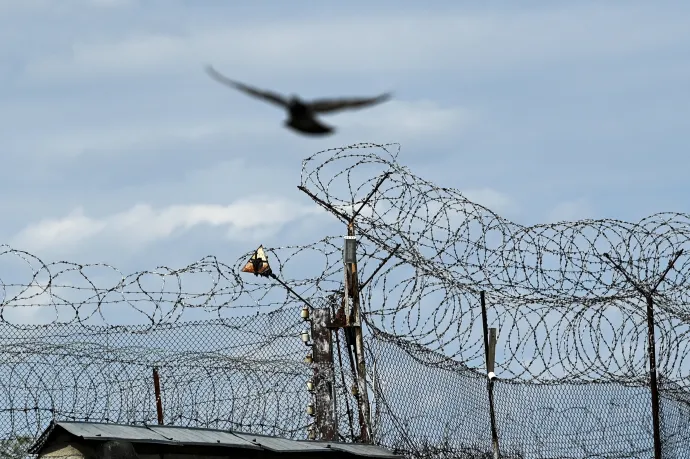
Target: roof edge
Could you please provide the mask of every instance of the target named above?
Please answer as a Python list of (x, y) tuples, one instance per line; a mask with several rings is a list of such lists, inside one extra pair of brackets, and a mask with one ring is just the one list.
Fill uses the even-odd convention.
[(50, 436), (57, 426), (56, 422), (53, 418), (50, 423), (48, 427), (44, 430), (34, 442), (28, 449), (27, 452), (30, 454), (38, 454), (47, 441)]
[[(60, 424), (88, 424), (115, 425), (119, 426), (149, 429), (156, 433), (151, 427), (176, 428), (198, 430), (207, 430), (228, 433), (248, 443), (247, 445), (240, 444), (231, 446), (231, 448), (265, 450), (277, 453), (291, 453), (302, 452), (305, 450), (279, 449), (273, 448), (260, 442), (248, 440), (245, 436), (253, 436), (284, 440), (301, 444), (311, 444), (318, 447), (311, 451), (330, 449), (356, 457), (367, 457), (379, 459), (399, 459), (403, 457), (380, 445), (355, 443), (356, 444), (327, 441), (314, 441), (296, 440), (268, 435), (256, 434), (220, 429), (208, 429), (201, 427), (167, 426), (153, 425), (139, 425), (86, 421), (58, 421), (53, 419), (47, 427), (27, 450), (28, 454), (39, 454), (58, 428), (72, 437), (93, 441), (123, 440), (122, 438), (100, 437), (83, 437), (72, 432), (66, 427)], [(165, 445), (194, 446), (205, 446), (206, 442), (187, 442), (174, 440), (134, 439), (126, 439), (131, 443), (144, 443)], [(370, 449), (377, 452), (371, 455), (365, 454), (361, 449)]]

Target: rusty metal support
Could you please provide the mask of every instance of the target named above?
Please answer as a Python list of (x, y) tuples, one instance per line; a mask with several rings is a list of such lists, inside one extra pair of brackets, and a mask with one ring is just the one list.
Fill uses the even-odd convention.
[[(357, 275), (356, 255), (353, 260), (345, 262), (344, 288), (342, 306), (329, 323), (330, 328), (343, 328), (347, 343), (348, 355), (351, 356), (350, 345), (354, 343), (356, 384), (353, 388), (353, 394), (357, 399), (358, 405), (360, 430), (359, 441), (363, 443), (372, 443), (370, 407), (366, 379), (366, 366), (360, 306), (360, 287)], [(377, 183), (355, 211), (353, 202), (353, 214), (350, 216), (321, 199), (301, 185), (297, 188), (306, 194), (315, 202), (330, 212), (342, 221), (347, 224), (347, 238), (355, 238), (355, 220), (383, 183), (393, 172), (389, 171), (381, 176)], [(396, 246), (366, 282), (370, 281), (376, 273), (393, 255), (400, 246)]]
[(652, 414), (655, 459), (662, 459), (662, 445), (661, 438), (659, 396), (658, 390), (655, 339), (654, 302), (653, 297), (658, 288), (683, 252), (681, 249), (674, 256), (653, 287), (647, 289), (640, 283), (635, 281), (618, 262), (614, 261), (607, 252), (604, 256), (646, 300), (646, 309), (648, 334), (648, 355), (650, 378), (651, 404)]
[(162, 426), (164, 422), (163, 413), (162, 400), (161, 395), (160, 384), (160, 380), (158, 370), (155, 366), (153, 369), (153, 375), (154, 389), (156, 402), (157, 416), (158, 424)]
[(284, 287), (287, 291), (293, 295), (298, 299), (311, 308), (312, 307), (309, 302), (300, 295), (293, 289), (287, 284), (279, 278), (273, 273), (270, 273), (269, 276), (270, 277), (275, 280)]
[(345, 214), (334, 207), (330, 204), (324, 201), (318, 197), (313, 193), (305, 187), (301, 186), (296, 187), (301, 191), (306, 194), (314, 201), (325, 209), (332, 213), (342, 221), (342, 222), (347, 223), (351, 218)]
[(374, 187), (361, 203), (360, 207), (355, 211), (350, 219), (350, 223), (354, 222), (354, 221), (359, 214), (368, 203), (373, 196), (383, 183), (392, 173), (390, 170), (381, 176), (377, 183)]
[(315, 422), (321, 440), (332, 441), (336, 438), (337, 432), (334, 401), (334, 385), (333, 352), (331, 331), (328, 327), (330, 320), (330, 310), (325, 307), (311, 310), (312, 320), (312, 347), (314, 364), (313, 388), (315, 396)]
[[(368, 444), (371, 440), (371, 432), (370, 428), (371, 424), (370, 409), (366, 379), (366, 364), (365, 360), (363, 336), (361, 322), (360, 299), (359, 288), (357, 274), (357, 262), (346, 265), (346, 268), (348, 284), (346, 288), (352, 301), (352, 308), (350, 317), (347, 317), (347, 325), (354, 329), (355, 339), (355, 351), (357, 374), (357, 396), (360, 414), (360, 441)], [(355, 229), (354, 222), (348, 223), (348, 236), (355, 237)]]
[[(338, 364), (339, 362), (341, 380), (343, 387), (346, 387), (345, 375), (343, 370), (344, 366), (342, 359), (341, 346), (339, 336), (339, 327), (332, 326), (335, 330), (336, 349), (338, 353)], [(348, 398), (344, 398), (349, 430), (350, 434), (350, 438), (355, 438), (352, 410), (350, 408), (350, 403)], [(352, 358), (352, 354), (346, 344), (346, 347), (348, 359), (351, 365), (351, 370), (354, 375), (356, 372)]]
[(360, 290), (364, 288), (375, 276), (391, 258), (395, 255), (401, 244), (397, 244), (387, 256), (371, 274), (366, 280), (359, 285)]

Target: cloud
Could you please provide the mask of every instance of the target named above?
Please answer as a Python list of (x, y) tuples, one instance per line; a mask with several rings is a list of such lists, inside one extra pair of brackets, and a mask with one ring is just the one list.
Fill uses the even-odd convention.
[[(345, 129), (355, 131), (361, 136), (375, 136), (380, 139), (393, 139), (402, 142), (408, 139), (435, 134), (445, 134), (451, 132), (463, 132), (477, 120), (477, 116), (467, 109), (453, 106), (444, 106), (436, 102), (427, 100), (408, 101), (394, 100), (380, 106), (362, 111), (351, 112), (340, 114), (332, 121)], [(326, 122), (330, 122), (327, 117), (323, 117)]]
[(62, 0), (58, 2), (51, 0), (0, 0), (0, 12), (6, 13), (31, 12), (31, 13), (44, 12), (64, 11), (69, 9), (89, 7), (102, 8), (119, 8), (128, 6), (132, 6), (138, 3), (138, 0)]
[(549, 222), (556, 222), (580, 220), (593, 217), (593, 211), (587, 200), (581, 198), (575, 200), (565, 201), (558, 204), (552, 209), (547, 218)]
[(492, 211), (497, 213), (514, 214), (518, 213), (520, 209), (516, 201), (510, 196), (494, 189), (484, 187), (486, 188), (481, 188), (465, 190), (461, 192), (467, 199), (477, 204), (479, 204)]
[[(89, 156), (114, 157), (133, 156), (144, 150), (171, 151), (183, 144), (193, 144), (199, 147), (204, 142), (227, 145), (228, 141), (260, 137), (264, 140), (273, 137), (278, 139), (287, 133), (281, 122), (287, 115), (276, 109), (275, 113), (265, 110), (258, 111), (256, 115), (236, 112), (231, 108), (226, 110), (227, 114), (215, 116), (182, 113), (169, 120), (151, 120), (144, 117), (131, 118), (104, 125), (88, 125), (51, 132), (44, 129), (40, 135), (16, 135), (9, 137), (4, 148), (20, 157), (40, 157), (50, 161), (61, 161), (66, 158), (77, 159)], [(383, 105), (359, 111), (343, 112), (333, 116), (323, 116), (324, 123), (335, 125), (338, 132), (346, 137), (344, 143), (355, 143), (364, 137), (379, 141), (392, 140), (400, 142), (451, 133), (457, 135), (466, 132), (479, 118), (469, 110), (455, 106), (447, 106), (426, 100), (408, 101), (393, 100)], [(10, 118), (9, 109), (0, 110), (0, 118)], [(257, 102), (256, 109), (262, 109), (261, 102)]]
[(131, 6), (137, 4), (139, 0), (87, 0), (83, 2), (91, 6), (100, 7), (104, 7), (108, 8), (117, 7)]
[(103, 154), (126, 155), (129, 149), (173, 147), (181, 142), (198, 142), (205, 140), (224, 138), (235, 135), (258, 135), (266, 131), (268, 121), (260, 118), (238, 118), (226, 117), (221, 119), (179, 120), (168, 122), (145, 122), (141, 120), (132, 120), (128, 123), (113, 126), (84, 128), (64, 131), (52, 134), (47, 133), (40, 137), (20, 137), (8, 147), (26, 155), (43, 156), (53, 158), (75, 158), (86, 155)]
[[(370, 205), (366, 205), (359, 210), (361, 217), (378, 219), (394, 227), (404, 227), (407, 231), (424, 232), (429, 231), (427, 221), (443, 214), (443, 218), (434, 222), (442, 227), (457, 228), (468, 222), (464, 207), (449, 205), (454, 201), (447, 201), (442, 204), (436, 200), (427, 201), (420, 207), (412, 209), (414, 217), (407, 215), (408, 221), (403, 222), (396, 208), (392, 206), (390, 201), (376, 201), (375, 208)], [(460, 191), (463, 196), (472, 202), (483, 206), (491, 211), (501, 214), (513, 215), (518, 213), (520, 209), (517, 203), (511, 196), (494, 189), (487, 187)], [(348, 215), (353, 215), (353, 205), (335, 205), (336, 209), (341, 211)], [(360, 209), (361, 201), (354, 204), (354, 209)]]
[[(55, 307), (51, 307), (52, 298), (50, 290), (51, 286), (45, 283), (33, 282), (25, 286), (13, 286), (15, 291), (1, 299), (7, 304), (3, 304), (2, 313), (3, 319), (11, 323), (18, 324), (42, 324), (49, 323), (56, 319), (57, 311)], [(46, 313), (47, 308), (52, 311)]]
[(40, 248), (61, 245), (72, 245), (86, 239), (90, 238), (103, 231), (106, 227), (106, 222), (92, 219), (84, 215), (82, 209), (77, 209), (65, 217), (60, 219), (47, 219), (42, 221), (35, 225), (32, 225), (23, 230), (15, 241), (24, 246), (35, 248)]
[(366, 16), (338, 15), (336, 19), (263, 21), (228, 24), (206, 19), (203, 24), (169, 33), (131, 32), (126, 38), (76, 43), (62, 53), (31, 62), (25, 70), (30, 77), (40, 79), (91, 77), (99, 75), (117, 76), (184, 72), (190, 70), (198, 72), (201, 64), (209, 62), (233, 70), (235, 78), (263, 75), (263, 84), (271, 83), (266, 72), (280, 70), (280, 76), (313, 74), (360, 75), (364, 68), (368, 72), (438, 72), (461, 65), (465, 74), (509, 67), (516, 64), (555, 60), (565, 61), (583, 57), (604, 57), (650, 50), (690, 38), (690, 31), (682, 19), (669, 10), (646, 4), (627, 4), (614, 7), (597, 3), (539, 10), (478, 13), (472, 14), (450, 11), (443, 14), (423, 12), (396, 14), (374, 12)]
[(240, 199), (229, 205), (172, 205), (157, 209), (145, 204), (138, 204), (125, 211), (105, 216), (100, 218), (87, 216), (82, 208), (77, 208), (65, 217), (53, 219), (46, 219), (28, 226), (16, 235), (12, 243), (12, 247), (33, 251), (69, 247), (88, 242), (97, 238), (118, 244), (141, 246), (202, 225), (225, 228), (227, 238), (240, 240), (274, 234), (285, 224), (295, 220), (322, 212), (318, 207), (301, 205), (282, 198), (261, 197), (252, 199)]

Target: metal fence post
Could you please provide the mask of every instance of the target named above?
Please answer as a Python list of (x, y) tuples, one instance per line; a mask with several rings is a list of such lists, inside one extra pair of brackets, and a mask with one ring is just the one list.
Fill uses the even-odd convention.
[(660, 423), (659, 395), (658, 393), (655, 336), (654, 305), (653, 296), (670, 271), (677, 260), (682, 255), (683, 251), (681, 250), (675, 253), (674, 257), (669, 263), (666, 269), (661, 275), (654, 286), (650, 288), (646, 288), (640, 282), (636, 282), (625, 270), (620, 263), (614, 261), (608, 253), (604, 254), (604, 258), (608, 260), (614, 268), (620, 272), (626, 279), (646, 300), (648, 355), (650, 379), (651, 405), (653, 426), (654, 448), (655, 459), (662, 459), (662, 447)]
[(495, 377), (494, 373), (495, 351), (496, 345), (497, 331), (494, 327), (489, 330), (486, 306), (485, 291), (480, 291), (480, 299), (482, 314), (482, 320), (485, 351), (485, 360), (487, 375), (487, 388), (489, 400), (490, 423), (491, 427), (492, 443), (494, 459), (500, 459), (500, 453), (494, 407), (493, 388)]

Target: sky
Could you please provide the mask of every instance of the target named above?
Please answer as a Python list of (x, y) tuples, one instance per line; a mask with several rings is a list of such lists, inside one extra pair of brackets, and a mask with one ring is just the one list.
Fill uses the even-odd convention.
[[(302, 159), (319, 151), (358, 142), (401, 143), (398, 161), (420, 177), (461, 191), (505, 217), (522, 224), (605, 217), (635, 220), (660, 211), (689, 211), (685, 179), (689, 94), (685, 89), (689, 71), (690, 32), (686, 20), (689, 7), (676, 2), (526, 2), (519, 6), (503, 1), (481, 6), (460, 2), (435, 2), (433, 8), (419, 2), (320, 2), (260, 3), (120, 0), (4, 1), (0, 1), (0, 115), (3, 145), (1, 242), (48, 260), (111, 263), (126, 272), (160, 265), (183, 266), (209, 254), (232, 260), (257, 245), (278, 246), (315, 240), (340, 230), (297, 189)], [(202, 71), (206, 63), (238, 81), (306, 98), (395, 92), (393, 101), (370, 109), (324, 117), (339, 130), (326, 138), (303, 138), (284, 128), (282, 111), (216, 83)]]
[[(407, 1), (238, 2), (173, 0), (0, 0), (0, 137), (2, 143), (0, 244), (29, 252), (47, 262), (107, 263), (126, 274), (163, 265), (180, 268), (210, 254), (229, 265), (260, 244), (270, 247), (300, 244), (343, 233), (343, 228), (298, 190), (303, 159), (319, 151), (361, 142), (400, 143), (398, 161), (416, 175), (461, 193), (511, 220), (524, 225), (588, 218), (613, 218), (636, 221), (657, 212), (690, 212), (690, 188), (685, 177), (690, 119), (690, 30), (687, 26), (690, 6), (681, 2), (546, 1), (477, 3), (439, 0), (431, 3)], [(284, 112), (218, 84), (202, 71), (207, 63), (231, 78), (257, 86), (306, 98), (371, 95), (393, 90), (394, 100), (373, 108), (323, 118), (338, 129), (332, 137), (301, 137), (283, 127)], [(29, 272), (14, 272), (2, 257), (2, 281), (30, 282)]]
[[(689, 7), (677, 2), (506, 2), (478, 5), (467, 2), (435, 2), (433, 8), (412, 1), (348, 2), (237, 3), (170, 0), (0, 0), (0, 116), (3, 150), (0, 244), (28, 252), (46, 262), (103, 263), (117, 268), (91, 268), (89, 275), (100, 287), (113, 285), (129, 274), (162, 266), (180, 269), (210, 254), (229, 265), (260, 244), (271, 247), (305, 244), (343, 233), (345, 228), (298, 190), (303, 159), (323, 150), (361, 142), (400, 143), (398, 162), (416, 175), (444, 187), (453, 188), (508, 219), (523, 225), (589, 218), (614, 218), (635, 221), (660, 211), (690, 212), (690, 191), (684, 179), (690, 99), (686, 86), (690, 72), (690, 29), (686, 28)], [(394, 100), (373, 108), (323, 117), (338, 129), (332, 137), (302, 137), (281, 126), (286, 113), (215, 82), (202, 70), (208, 64), (232, 78), (260, 87), (307, 98), (394, 93)], [(2, 255), (0, 273), (3, 284), (32, 282), (32, 272), (24, 262)], [(292, 262), (289, 275), (298, 279), (316, 276), (310, 263)], [(200, 280), (187, 273), (184, 289), (210, 289), (209, 279)], [(67, 285), (89, 285), (76, 271), (59, 279)], [(154, 275), (143, 282), (147, 289), (160, 288)], [(119, 310), (111, 309), (107, 321), (121, 323)], [(29, 320), (45, 323), (54, 317), (43, 313)], [(23, 303), (50, 301), (46, 294)], [(41, 293), (41, 277), (31, 294)], [(129, 319), (147, 322), (137, 312)]]

